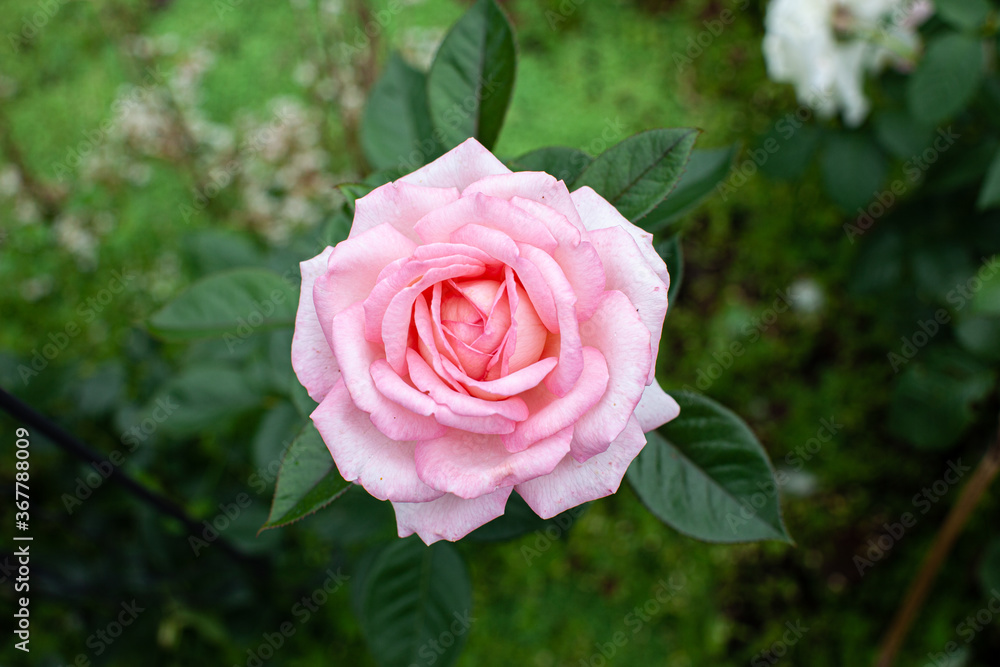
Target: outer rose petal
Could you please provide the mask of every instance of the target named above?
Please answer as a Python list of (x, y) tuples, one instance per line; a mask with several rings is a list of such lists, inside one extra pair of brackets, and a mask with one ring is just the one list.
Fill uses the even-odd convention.
[(659, 348), (662, 329), (668, 306), (668, 287), (644, 261), (641, 252), (635, 243), (622, 228), (614, 227), (592, 231), (591, 237), (605, 267), (608, 290), (618, 290), (627, 297), (651, 335), (649, 345), (652, 355), (652, 359), (645, 384), (651, 383), (655, 378), (655, 362)]
[(401, 233), (414, 241), (420, 241), (413, 231), (414, 224), (427, 213), (453, 202), (459, 198), (459, 191), (455, 188), (441, 188), (425, 187), (397, 181), (380, 186), (365, 196), (357, 200), (354, 218), (349, 239), (379, 225), (388, 223)]
[(382, 225), (354, 238), (340, 243), (329, 257), (326, 272), (317, 279), (312, 292), (317, 312), (327, 338), (332, 343), (332, 327), (335, 316), (353, 304), (367, 299), (376, 284), (380, 272), (388, 265), (395, 261), (409, 256), (417, 246), (389, 225)]
[(635, 410), (634, 415), (642, 428), (643, 432), (649, 432), (676, 418), (680, 412), (680, 408), (674, 399), (661, 388), (658, 382), (654, 380), (652, 384), (646, 387), (641, 399)]
[(550, 473), (569, 451), (573, 427), (569, 427), (523, 451), (513, 454), (507, 451), (497, 436), (479, 436), (453, 430), (441, 438), (419, 443), (415, 453), (417, 473), (425, 483), (436, 489), (454, 494), (462, 498), (470, 499)]
[(339, 380), (311, 416), (329, 450), (342, 477), (348, 481), (357, 481), (372, 495), (382, 500), (390, 499), (409, 502), (423, 502), (439, 498), (443, 493), (424, 484), (417, 475), (414, 460), (415, 442), (399, 442), (387, 438), (373, 426), (367, 414), (355, 407), (343, 381)]
[(649, 266), (661, 279), (669, 288), (669, 277), (665, 264), (652, 245), (652, 234), (644, 231), (627, 220), (609, 203), (588, 186), (584, 186), (570, 194), (587, 229), (591, 231), (609, 227), (621, 227), (632, 237)]
[(334, 249), (328, 246), (324, 251), (315, 257), (300, 264), (302, 278), (299, 303), (291, 348), (292, 365), (299, 380), (306, 389), (313, 400), (321, 402), (340, 377), (339, 367), (317, 315), (313, 297), (313, 287), (315, 282), (326, 270), (328, 259)]
[(388, 438), (402, 441), (432, 439), (443, 435), (447, 430), (432, 417), (416, 414), (383, 396), (376, 387), (370, 371), (372, 363), (378, 359), (384, 359), (384, 352), (379, 345), (367, 341), (364, 337), (364, 305), (358, 302), (335, 317), (333, 332), (333, 349), (340, 363), (343, 380), (355, 405), (363, 411), (370, 414), (372, 423)]
[(470, 138), (435, 161), (399, 179), (398, 182), (442, 188), (454, 187), (462, 190), (472, 183), (484, 177), (499, 174), (512, 173), (494, 155), (473, 138)]
[(487, 495), (468, 500), (449, 494), (428, 502), (393, 502), (396, 517), (399, 537), (406, 537), (416, 532), (425, 543), (429, 545), (442, 539), (453, 541), (459, 540), (473, 530), (502, 515), (512, 488), (505, 487)]
[(625, 429), (606, 451), (580, 463), (567, 455), (551, 474), (534, 479), (516, 486), (517, 491), (532, 509), (543, 519), (548, 519), (568, 509), (589, 501), (610, 495), (616, 492), (629, 465), (646, 443), (645, 437), (636, 419), (631, 418)]
[(601, 305), (592, 319), (581, 324), (581, 333), (584, 343), (600, 350), (606, 360), (609, 373), (607, 388), (597, 403), (577, 421), (572, 446), (573, 457), (580, 462), (606, 450), (611, 442), (624, 430), (645, 388), (648, 371), (653, 364), (648, 331), (636, 313), (635, 308), (625, 295), (616, 291), (606, 292)]
[(580, 230), (585, 229), (565, 183), (544, 172), (516, 172), (502, 175), (486, 177), (464, 189), (461, 196), (477, 192), (508, 200), (517, 197), (529, 199), (549, 207), (561, 214), (571, 223)]

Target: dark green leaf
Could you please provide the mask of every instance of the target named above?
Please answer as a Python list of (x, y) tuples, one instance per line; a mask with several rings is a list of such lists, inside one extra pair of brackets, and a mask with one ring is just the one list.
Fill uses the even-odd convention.
[(252, 449), (255, 467), (266, 472), (268, 477), (267, 482), (273, 481), (280, 467), (280, 463), (285, 450), (294, 440), (303, 427), (304, 420), (294, 405), (288, 401), (282, 401), (265, 413), (256, 431), (252, 444)]
[(477, 0), (448, 33), (436, 55), (428, 76), (428, 102), (435, 129), (440, 132), (446, 151), (472, 137), (476, 137), (487, 149), (491, 149), (500, 132), (513, 90), (517, 57), (513, 31), (505, 15), (493, 0)]
[(987, 172), (981, 189), (978, 197), (977, 206), (980, 210), (984, 210), (998, 206), (1000, 206), (1000, 151), (998, 151)]
[(628, 138), (599, 155), (572, 185), (572, 191), (584, 186), (589, 186), (606, 199), (628, 220), (635, 222), (647, 214), (672, 192), (682, 177), (698, 135), (698, 130), (686, 128), (650, 130)]
[(829, 197), (846, 212), (855, 213), (857, 209), (867, 207), (880, 193), (886, 176), (887, 166), (885, 158), (871, 140), (859, 133), (837, 133), (829, 135), (821, 157), (821, 163), (824, 185)]
[(791, 113), (777, 122), (772, 130), (761, 140), (757, 150), (763, 150), (768, 157), (760, 165), (761, 172), (772, 178), (787, 180), (799, 180), (809, 166), (823, 137), (823, 131), (810, 124), (805, 124)]
[(931, 146), (934, 136), (933, 128), (919, 121), (909, 114), (902, 111), (887, 111), (874, 116), (874, 129), (879, 142), (895, 157), (906, 160), (918, 155)]
[(657, 248), (658, 252), (666, 264), (670, 277), (670, 283), (668, 291), (668, 311), (673, 308), (683, 280), (684, 272), (683, 254), (680, 234), (675, 234), (659, 244)]
[(337, 186), (338, 190), (345, 196), (346, 202), (345, 202), (349, 212), (353, 214), (355, 210), (355, 201), (365, 196), (371, 192), (374, 188), (364, 184), (352, 183), (345, 183)]
[(930, 41), (921, 62), (910, 78), (908, 93), (909, 108), (914, 117), (930, 125), (936, 125), (964, 108), (977, 90), (983, 74), (983, 52), (980, 40), (963, 34), (950, 33)]
[(315, 426), (310, 422), (303, 427), (298, 436), (288, 449), (282, 461), (269, 517), (260, 530), (287, 525), (319, 510), (342, 495), (352, 485), (342, 479), (337, 470), (331, 455)]
[(887, 426), (893, 434), (920, 449), (944, 449), (958, 442), (975, 418), (974, 405), (984, 398), (993, 387), (995, 376), (989, 369), (956, 348), (922, 349), (914, 345), (915, 334), (907, 344), (900, 343), (900, 348), (896, 353), (902, 358), (913, 359), (904, 364), (897, 359), (895, 366), (903, 368), (893, 390)]
[(995, 362), (1000, 361), (1000, 317), (992, 317), (973, 316), (962, 318), (955, 327), (956, 338), (969, 351), (984, 359)]
[(502, 541), (510, 540), (530, 532), (555, 531), (560, 535), (570, 528), (586, 509), (588, 505), (580, 505), (547, 520), (541, 519), (516, 492), (512, 492), (505, 507), (504, 514), (469, 534), (464, 540), (475, 542)]
[(233, 341), (245, 339), (255, 331), (293, 325), (297, 303), (297, 292), (275, 272), (261, 269), (239, 269), (232, 271), (213, 275), (198, 281), (152, 316), (149, 321), (151, 331), (164, 339), (174, 341), (223, 336), (232, 337)]
[(967, 281), (970, 291), (975, 291), (972, 295), (970, 311), (975, 314), (994, 316), (1000, 317), (1000, 254), (986, 260), (980, 269), (976, 272), (975, 276)]
[(653, 210), (642, 219), (642, 227), (648, 231), (657, 233), (690, 211), (713, 192), (720, 183), (724, 181), (729, 174), (737, 146), (725, 148), (692, 151), (687, 167), (673, 192)]
[(988, 544), (979, 570), (981, 583), (985, 592), (991, 595), (995, 595), (995, 591), (1000, 590), (1000, 538), (994, 536)]
[(433, 137), (433, 128), (428, 108), (426, 75), (410, 67), (397, 53), (393, 53), (382, 75), (374, 85), (364, 110), (360, 133), (362, 148), (369, 163), (376, 169), (397, 168), (405, 164), (409, 171), (421, 166), (441, 153), (440, 147)]
[(749, 427), (732, 412), (711, 400), (691, 392), (670, 392), (682, 408), (679, 417), (660, 429), (647, 434), (648, 443), (629, 468), (627, 477), (642, 501), (656, 516), (682, 533), (698, 539), (716, 542), (739, 542), (770, 539), (790, 541), (781, 518), (777, 484), (766, 453)]
[(263, 397), (247, 380), (246, 376), (229, 366), (220, 364), (200, 364), (183, 371), (169, 380), (144, 409), (141, 418), (135, 419), (142, 433), (148, 432), (147, 425), (171, 435), (182, 437), (197, 434), (217, 427), (222, 423), (260, 404)]
[(938, 15), (944, 20), (957, 28), (970, 30), (981, 26), (986, 20), (992, 9), (990, 3), (986, 0), (946, 0), (935, 4), (935, 9)]
[(375, 661), (380, 667), (406, 667), (413, 664), (426, 664), (433, 655), (435, 666), (448, 667), (456, 661), (467, 639), (469, 627), (474, 620), (471, 616), (472, 602), (471, 585), (465, 565), (456, 549), (446, 542), (438, 542), (428, 547), (414, 537), (396, 541), (379, 553), (365, 570), (364, 575), (355, 579), (355, 597), (360, 623)]
[(533, 151), (516, 158), (511, 165), (511, 169), (515, 171), (542, 171), (570, 184), (593, 162), (593, 158), (583, 151), (573, 148), (556, 146), (543, 148)]

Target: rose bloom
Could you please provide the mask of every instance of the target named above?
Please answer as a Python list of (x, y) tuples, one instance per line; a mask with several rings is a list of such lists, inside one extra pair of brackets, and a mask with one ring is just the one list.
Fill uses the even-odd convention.
[(393, 502), (400, 537), (416, 533), (428, 544), (441, 539), (456, 540), (504, 513), (506, 502), (514, 489), (542, 519), (617, 491), (626, 469), (645, 444), (645, 433), (676, 417), (678, 404), (659, 387), (653, 374), (670, 285), (667, 268), (652, 246), (652, 236), (633, 225), (588, 186), (570, 193), (564, 183), (543, 172), (512, 172), (472, 138), (434, 162), (359, 199), (349, 239), (301, 264), (302, 286), (292, 346), (292, 364), (299, 379), (319, 405), (311, 416), (344, 479), (361, 484), (372, 496)]

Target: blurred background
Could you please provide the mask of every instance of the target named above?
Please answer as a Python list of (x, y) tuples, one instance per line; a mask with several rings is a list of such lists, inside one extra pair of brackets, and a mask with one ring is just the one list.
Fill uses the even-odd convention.
[[(416, 67), (426, 69), (442, 36), (467, 7), (457, 0), (3, 0), (0, 35), (0, 384), (108, 457), (117, 451), (123, 471), (204, 521), (240, 507), (217, 541), (193, 542), (188, 528), (34, 433), (31, 440), (31, 655), (0, 646), (2, 665), (372, 665), (345, 584), (316, 604), (314, 592), (395, 529), (390, 508), (357, 493), (290, 527), (256, 534), (267, 517), (281, 450), (307, 417), (287, 359), (291, 336), (267, 332), (242, 341), (163, 345), (147, 332), (144, 320), (198, 277), (212, 271), (263, 264), (297, 281), (297, 266), (337, 234), (330, 220), (344, 199), (335, 186), (368, 173), (358, 130), (366, 97), (393, 49)], [(842, 225), (855, 216), (827, 196), (822, 168), (798, 157), (814, 135), (803, 131), (770, 159), (727, 183), (675, 226), (685, 233), (684, 286), (666, 324), (658, 374), (664, 387), (702, 390), (746, 418), (787, 480), (780, 490), (786, 523), (797, 544), (710, 545), (684, 537), (654, 519), (625, 484), (616, 496), (594, 503), (569, 532), (529, 534), (511, 542), (462, 542), (474, 585), (473, 619), (460, 665), (590, 666), (619, 665), (850, 665), (871, 663), (878, 642), (958, 492), (949, 464), (975, 465), (996, 430), (996, 368), (965, 363), (923, 394), (955, 405), (943, 445), (909, 437), (897, 422), (920, 417), (919, 401), (899, 402), (892, 393), (897, 374), (887, 358), (918, 325), (923, 285), (936, 280), (933, 261), (918, 280), (872, 248), (894, 243), (890, 234), (851, 238)], [(520, 59), (514, 98), (495, 153), (509, 158), (546, 145), (565, 145), (594, 154), (644, 128), (679, 126), (701, 127), (700, 149), (743, 144), (739, 165), (799, 107), (792, 87), (768, 81), (761, 49), (765, 3), (747, 0), (509, 0), (502, 3), (517, 29)], [(898, 664), (1000, 665), (1000, 626), (992, 612), (967, 641), (965, 619), (986, 607), (1000, 580), (996, 492), (975, 511), (917, 621)], [(2, 414), (2, 529), (13, 534), (14, 420)], [(0, 546), (3, 609), (15, 608), (12, 541)], [(947, 229), (976, 195), (953, 193)], [(916, 520), (900, 537), (877, 542), (908, 511)], [(294, 628), (274, 651), (259, 650), (286, 621)], [(996, 215), (981, 222), (976, 238), (997, 240)], [(676, 592), (648, 613), (664, 581)], [(374, 518), (361, 528), (346, 517), (363, 510)], [(630, 637), (626, 645), (607, 648), (617, 630)], [(888, 224), (906, 227), (905, 207)]]

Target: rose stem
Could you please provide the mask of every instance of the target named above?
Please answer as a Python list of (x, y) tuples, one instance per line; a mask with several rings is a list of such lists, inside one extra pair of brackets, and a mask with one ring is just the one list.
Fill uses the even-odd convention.
[(916, 576), (912, 581), (906, 596), (898, 609), (890, 627), (881, 642), (876, 667), (891, 667), (903, 643), (912, 624), (923, 605), (933, 583), (951, 548), (987, 489), (1000, 470), (1000, 431), (998, 431), (997, 440), (986, 452), (939, 531)]

